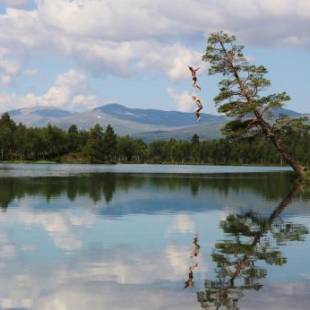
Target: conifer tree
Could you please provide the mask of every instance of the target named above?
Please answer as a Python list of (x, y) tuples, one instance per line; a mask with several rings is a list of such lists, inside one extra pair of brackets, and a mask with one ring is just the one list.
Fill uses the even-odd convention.
[(111, 162), (115, 160), (116, 156), (117, 148), (117, 137), (111, 125), (108, 125), (105, 131), (104, 136), (104, 150), (106, 160)]
[(225, 78), (219, 82), (220, 92), (214, 99), (219, 108), (219, 112), (222, 112), (232, 119), (224, 128), (224, 133), (229, 136), (236, 137), (263, 136), (270, 140), (285, 162), (293, 168), (295, 172), (299, 177), (303, 178), (305, 174), (305, 169), (297, 159), (289, 152), (287, 147), (283, 141), (282, 137), (288, 129), (296, 131), (306, 131), (310, 129), (304, 123), (304, 119), (290, 119), (286, 117), (276, 117), (270, 118), (269, 116), (274, 110), (282, 107), (290, 98), (285, 92), (270, 94), (266, 94), (266, 90), (270, 85), (270, 81), (266, 79), (267, 69), (263, 66), (252, 65), (244, 55), (243, 51), (244, 47), (236, 43), (236, 37), (222, 32), (210, 34), (203, 60), (210, 63), (209, 74), (222, 74)]
[(90, 161), (93, 163), (100, 163), (104, 161), (104, 133), (102, 127), (98, 124), (96, 124), (90, 131), (89, 139), (88, 139), (87, 143), (84, 148), (84, 153), (88, 156), (90, 157)]

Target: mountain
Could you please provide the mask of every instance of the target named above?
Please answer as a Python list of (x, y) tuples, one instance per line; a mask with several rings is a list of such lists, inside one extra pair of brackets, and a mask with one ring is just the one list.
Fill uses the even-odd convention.
[(209, 140), (221, 138), (221, 129), (225, 123), (223, 122), (219, 123), (213, 124), (197, 124), (196, 126), (186, 127), (178, 129), (175, 129), (167, 131), (160, 131), (160, 130), (135, 134), (133, 136), (140, 138), (146, 142), (150, 142), (156, 140), (170, 140), (171, 138), (175, 139), (190, 140), (194, 134), (198, 134), (201, 140)]
[(27, 126), (31, 126), (40, 127), (45, 126), (49, 123), (56, 124), (59, 119), (68, 117), (76, 113), (52, 107), (44, 107), (38, 106), (36, 107), (19, 109), (10, 111), (7, 113), (13, 118), (15, 122), (24, 124)]
[(175, 111), (167, 111), (152, 109), (132, 109), (119, 104), (109, 104), (84, 112), (71, 112), (57, 108), (35, 107), (9, 111), (10, 116), (18, 123), (23, 123), (28, 126), (40, 127), (45, 126), (50, 123), (65, 129), (69, 128), (71, 124), (75, 124), (81, 129), (88, 129), (97, 123), (104, 127), (110, 124), (119, 135), (130, 135), (140, 137), (144, 139), (143, 133), (147, 133), (147, 140), (157, 139), (156, 135), (159, 131), (163, 133), (163, 138), (170, 137), (170, 131), (173, 136), (174, 132), (179, 130), (177, 136), (181, 138), (184, 131), (188, 128), (189, 132), (187, 135), (194, 131), (202, 124), (209, 125), (222, 124), (226, 121), (226, 117), (208, 114), (202, 114), (200, 123), (197, 123), (196, 119), (193, 113), (187, 113)]
[[(10, 116), (18, 123), (22, 123), (28, 126), (40, 127), (45, 126), (49, 123), (65, 129), (69, 129), (70, 125), (75, 124), (81, 129), (88, 129), (97, 123), (104, 127), (110, 124), (115, 130), (117, 134), (122, 136), (129, 135), (137, 137), (147, 141), (152, 141), (156, 139), (160, 139), (167, 140), (171, 138), (180, 139), (190, 139), (196, 133), (203, 139), (213, 139), (221, 137), (221, 129), (228, 119), (224, 116), (207, 114), (202, 113), (200, 122), (197, 122), (194, 113), (189, 113), (174, 111), (165, 111), (157, 109), (147, 109), (129, 108), (120, 104), (112, 103), (84, 112), (72, 112), (57, 108), (49, 107), (35, 107), (9, 111)], [(273, 112), (276, 116), (281, 115), (286, 115), (294, 117), (302, 116), (303, 115), (292, 110), (282, 109), (277, 109)]]
[(293, 117), (298, 117), (302, 116), (302, 114), (292, 110), (283, 108), (276, 108), (272, 110), (272, 114), (271, 118), (272, 117), (287, 116), (290, 117), (295, 118)]
[(43, 117), (65, 117), (70, 115), (74, 113), (64, 110), (56, 108), (50, 107), (42, 107), (38, 106), (40, 107), (28, 108), (26, 108), (22, 109), (9, 111), (10, 116), (12, 117), (16, 117), (22, 115), (23, 113), (26, 114), (32, 114), (37, 115)]
[[(144, 124), (148, 124), (155, 125), (171, 127), (182, 127), (193, 126), (197, 124), (194, 116), (193, 118), (193, 113), (187, 113), (176, 111), (168, 111), (152, 109), (147, 109), (129, 108), (119, 104), (109, 104), (96, 108), (95, 111), (99, 111), (110, 115), (116, 118), (124, 120), (132, 121)], [(202, 114), (200, 122), (209, 124), (213, 123), (217, 123), (220, 121), (224, 121), (226, 117), (207, 114)]]

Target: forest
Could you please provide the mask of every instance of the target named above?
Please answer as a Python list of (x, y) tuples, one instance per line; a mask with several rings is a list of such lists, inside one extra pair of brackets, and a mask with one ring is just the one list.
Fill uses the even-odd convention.
[[(224, 138), (217, 140), (201, 141), (198, 135), (194, 135), (190, 141), (182, 140), (156, 141), (149, 143), (128, 136), (122, 137), (116, 135), (112, 127), (108, 125), (105, 129), (97, 124), (89, 130), (79, 130), (76, 125), (72, 125), (67, 131), (51, 125), (41, 128), (29, 128), (22, 124), (16, 124), (6, 112), (0, 118), (0, 161), (48, 161), (64, 163), (152, 163), (199, 164), (237, 164), (280, 165), (284, 164), (279, 154), (268, 140), (261, 137), (257, 137), (249, 139), (240, 139)], [(285, 133), (282, 139), (296, 158), (306, 166), (310, 167), (310, 134), (309, 130), (301, 134), (293, 131)]]

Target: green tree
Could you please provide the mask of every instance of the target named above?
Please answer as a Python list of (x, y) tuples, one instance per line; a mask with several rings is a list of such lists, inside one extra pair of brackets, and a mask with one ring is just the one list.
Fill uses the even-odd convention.
[(12, 120), (11, 119), (8, 113), (4, 113), (1, 118), (0, 121), (0, 152), (1, 160), (9, 159), (13, 152), (14, 142), (14, 133), (16, 129), (16, 125), (14, 121)]
[(89, 158), (91, 163), (99, 163), (104, 161), (104, 133), (102, 127), (98, 124), (96, 124), (90, 131), (89, 138), (84, 148), (84, 152)]
[(19, 124), (17, 127), (15, 132), (14, 135), (15, 149), (16, 157), (21, 160), (24, 159), (28, 158), (28, 150), (27, 132), (27, 128), (23, 124)]
[(103, 142), (104, 146), (104, 152), (105, 158), (107, 161), (111, 162), (115, 161), (116, 157), (117, 145), (117, 137), (111, 125), (108, 125), (105, 131), (104, 136)]
[(70, 126), (68, 130), (68, 147), (70, 152), (79, 152), (81, 149), (79, 133), (77, 126), (74, 124)]
[(161, 141), (155, 141), (149, 144), (149, 159), (154, 162), (159, 163), (165, 161), (166, 157), (165, 148), (165, 143), (167, 142)]
[(200, 139), (198, 135), (196, 134), (194, 134), (191, 140), (192, 144), (194, 145), (198, 145), (200, 143)]
[(135, 152), (134, 145), (132, 142), (132, 139), (128, 136), (124, 136), (126, 137), (120, 137), (118, 140), (118, 146), (117, 144), (118, 150), (119, 160), (121, 161), (130, 162), (133, 158)]
[(220, 93), (215, 97), (215, 101), (219, 106), (219, 111), (234, 119), (225, 126), (224, 132), (230, 136), (235, 137), (240, 137), (258, 135), (262, 135), (269, 139), (281, 155), (284, 161), (291, 166), (299, 177), (303, 178), (305, 174), (305, 169), (301, 164), (292, 154), (284, 143), (281, 134), (286, 128), (292, 128), (299, 131), (304, 129), (304, 119), (292, 120), (287, 118), (283, 119), (280, 117), (272, 121), (268, 121), (268, 114), (272, 113), (273, 109), (282, 107), (290, 98), (285, 92), (275, 94), (265, 95), (266, 88), (270, 85), (270, 81), (265, 78), (267, 71), (266, 67), (251, 65), (243, 53), (243, 46), (236, 44), (236, 38), (227, 34), (222, 32), (212, 33), (208, 40), (208, 44), (203, 59), (210, 63), (209, 74), (221, 74), (226, 77), (219, 83), (220, 87)]
[(46, 133), (45, 134), (46, 128), (41, 129), (37, 128), (28, 128), (26, 134), (26, 140), (25, 151), (28, 157), (25, 159), (36, 160), (41, 159), (45, 160), (49, 154), (49, 146)]
[(192, 161), (196, 162), (200, 162), (200, 139), (198, 135), (196, 134), (194, 134), (191, 140), (192, 148), (191, 154), (192, 160)]
[(65, 131), (49, 124), (47, 128), (46, 127), (44, 131), (46, 142), (47, 140), (48, 147), (46, 150), (49, 158), (56, 158), (66, 153), (67, 151), (67, 137)]
[(146, 151), (147, 147), (145, 143), (143, 141), (135, 139), (130, 138), (129, 136), (124, 136), (126, 137), (120, 137), (118, 138), (117, 147), (118, 158), (120, 161), (131, 162), (131, 161), (138, 162), (143, 162), (146, 156)]

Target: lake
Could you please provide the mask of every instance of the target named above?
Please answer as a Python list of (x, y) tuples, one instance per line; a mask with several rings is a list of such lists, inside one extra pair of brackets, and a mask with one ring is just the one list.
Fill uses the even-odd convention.
[(178, 166), (134, 165), (27, 165), (1, 164), (0, 169), (0, 238), (0, 310), (19, 310), (32, 309), (39, 310), (166, 309), (261, 309), (309, 309), (310, 295), (310, 196), (309, 191), (300, 192), (293, 186), (291, 173), (288, 168), (272, 167)]

